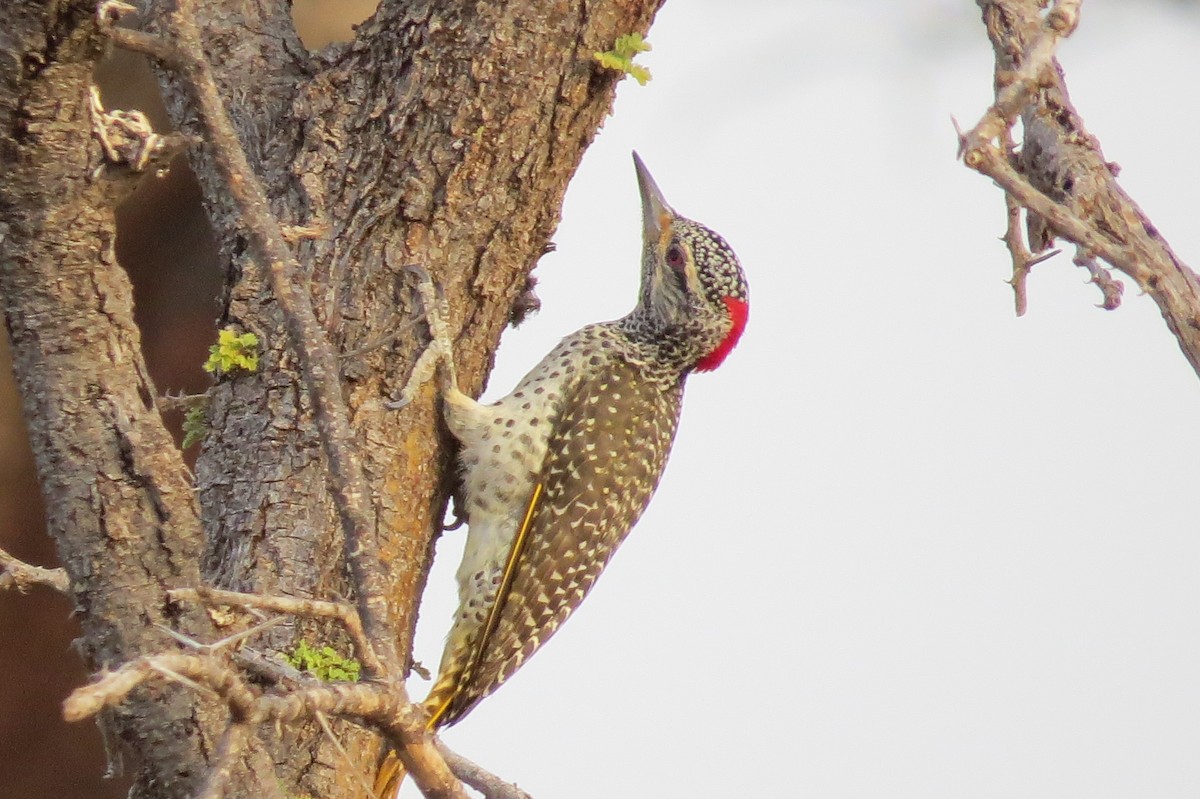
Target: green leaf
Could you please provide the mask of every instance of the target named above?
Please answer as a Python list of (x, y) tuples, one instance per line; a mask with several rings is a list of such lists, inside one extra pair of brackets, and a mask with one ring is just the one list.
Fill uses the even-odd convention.
[(640, 34), (635, 32), (618, 37), (614, 45), (614, 51), (623, 57), (630, 58), (641, 52), (651, 51), (652, 47)]
[(354, 682), (360, 679), (361, 667), (358, 661), (340, 655), (333, 647), (326, 645), (317, 650), (302, 639), (291, 652), (283, 655), (288, 664), (301, 671), (309, 673), (321, 680), (327, 682), (341, 681)]
[(633, 58), (640, 53), (648, 51), (652, 49), (651, 45), (638, 33), (624, 34), (618, 37), (609, 51), (593, 53), (593, 58), (602, 68), (615, 70), (631, 76), (641, 85), (645, 85), (651, 78), (651, 72), (643, 66), (634, 63)]
[(208, 425), (205, 406), (201, 400), (190, 406), (186, 412), (183, 424), (184, 437), (182, 443), (182, 448), (186, 449), (200, 442), (207, 435)]
[(239, 335), (231, 328), (226, 328), (219, 331), (218, 342), (210, 347), (210, 354), (203, 368), (211, 374), (225, 374), (237, 369), (252, 373), (258, 369), (258, 337), (253, 333), (246, 333)]

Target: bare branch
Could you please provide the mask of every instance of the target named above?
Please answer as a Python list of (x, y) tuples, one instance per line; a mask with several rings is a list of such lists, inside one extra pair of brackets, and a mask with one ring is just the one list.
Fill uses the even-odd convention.
[(173, 43), (162, 37), (135, 30), (117, 27), (120, 17), (138, 12), (137, 7), (119, 0), (102, 0), (97, 5), (96, 18), (98, 25), (114, 44), (128, 51), (142, 54), (156, 61), (165, 68), (172, 69), (179, 68), (183, 63), (185, 56)]
[(1111, 273), (1097, 262), (1094, 256), (1082, 247), (1077, 247), (1076, 254), (1073, 260), (1073, 264), (1087, 269), (1091, 276), (1091, 281), (1099, 286), (1102, 292), (1104, 300), (1100, 307), (1106, 310), (1114, 310), (1120, 306), (1124, 289), (1124, 285), (1118, 280), (1112, 277)]
[[(73, 692), (64, 703), (64, 718), (76, 722), (122, 702), (131, 691), (155, 675), (219, 697), (229, 708), (231, 720), (221, 739), (211, 772), (208, 776), (201, 799), (220, 799), (247, 742), (253, 725), (269, 721), (286, 722), (316, 719), (369, 793), (371, 784), (362, 776), (329, 727), (326, 716), (350, 718), (389, 730), (397, 726), (406, 729), (423, 724), (423, 715), (386, 686), (376, 683), (329, 683), (299, 688), (290, 687), (277, 694), (259, 694), (231, 668), (211, 655), (166, 654), (140, 658)], [(428, 768), (431, 756), (451, 766), (452, 772), (491, 799), (531, 799), (528, 794), (446, 748), (443, 744), (424, 738), (429, 747), (407, 747), (397, 750), (420, 767)], [(420, 787), (427, 797), (466, 796), (456, 781)]]
[(1054, 53), (1060, 39), (1071, 34), (1077, 24), (1079, 0), (1059, 0), (1047, 18), (1047, 23), (1021, 56), (1017, 70), (1010, 72), (997, 71), (997, 83), (996, 100), (973, 129), (961, 139), (962, 154), (984, 142), (993, 142), (1010, 129), (1040, 84), (1044, 71), (1052, 66)]
[(363, 774), (360, 769), (360, 764), (354, 761), (333, 731), (325, 714), (318, 712), (315, 717), (323, 732), (331, 743), (344, 763), (346, 768), (355, 778), (364, 789), (364, 796), (369, 797), (373, 795), (373, 785)]
[(213, 759), (215, 763), (208, 774), (204, 788), (198, 799), (223, 799), (225, 790), (242, 753), (246, 749), (251, 731), (251, 725), (244, 723), (231, 723), (224, 732), (219, 742)]
[(967, 165), (988, 176), (1024, 207), (1047, 220), (1057, 233), (1084, 246), (1140, 281), (1146, 279), (1146, 273), (1133, 252), (1110, 241), (1060, 203), (1056, 202), (1035, 187), (1009, 163), (1007, 158), (991, 143), (971, 147), (964, 152), (963, 160)]
[(137, 659), (112, 672), (102, 675), (97, 681), (77, 689), (64, 701), (63, 716), (68, 721), (78, 721), (96, 714), (104, 707), (116, 705), (123, 701), (130, 691), (155, 674), (179, 675), (204, 686), (215, 693), (240, 717), (249, 717), (253, 712), (257, 695), (238, 675), (234, 670), (210, 657), (188, 654), (162, 654)]
[(247, 683), (234, 669), (214, 656), (174, 653), (140, 658), (100, 677), (93, 683), (76, 689), (64, 702), (64, 718), (69, 721), (78, 721), (95, 714), (105, 707), (119, 704), (131, 691), (155, 675), (197, 686), (218, 696), (228, 707), (235, 722), (292, 721), (315, 718), (317, 713), (357, 718), (374, 725), (420, 724), (419, 712), (407, 705), (388, 686), (377, 683), (325, 683), (274, 694), (261, 694)]
[(22, 593), (26, 592), (31, 585), (45, 585), (61, 593), (68, 593), (70, 589), (69, 577), (63, 568), (49, 569), (28, 564), (16, 558), (4, 550), (0, 548), (0, 590), (12, 587)]
[(370, 673), (382, 673), (383, 669), (364, 633), (361, 621), (355, 609), (348, 604), (291, 597), (269, 596), (221, 590), (208, 587), (193, 589), (177, 589), (167, 592), (172, 601), (197, 601), (210, 606), (215, 605), (266, 610), (301, 617), (335, 619), (343, 625), (353, 641), (359, 658)]
[(488, 799), (533, 799), (532, 796), (514, 784), (508, 782), (486, 770), (450, 749), (438, 740), (436, 745), (455, 775), (465, 783), (481, 793)]
[[(1019, 313), (1025, 308), (1024, 280), (1032, 263), (1015, 227), (1018, 205), (1026, 209), (1031, 247), (1036, 251), (1047, 249), (1055, 236), (1067, 239), (1079, 248), (1075, 263), (1088, 269), (1104, 296), (1103, 308), (1117, 308), (1124, 288), (1095, 260), (1102, 259), (1131, 278), (1154, 300), (1194, 370), (1200, 375), (1200, 278), (1174, 254), (1153, 223), (1115, 181), (1115, 168), (1104, 159), (1098, 141), (1086, 131), (1068, 96), (1054, 53), (1057, 42), (1077, 28), (1082, 0), (1058, 0), (1043, 18), (1039, 0), (978, 0), (996, 55), (996, 100), (973, 129), (959, 136), (959, 153), (967, 166), (991, 178), (1008, 194), (1008, 224), (1005, 239), (1014, 262), (1013, 284)], [(1011, 128), (1019, 116), (1023, 123), (1023, 145), (1019, 154), (1013, 154)]]
[[(283, 621), (284, 616), (277, 616), (265, 620), (249, 628), (237, 632), (210, 644), (205, 644), (165, 626), (157, 625), (162, 632), (187, 647), (208, 654), (230, 647), (265, 630), (275, 626)], [(218, 626), (224, 626), (215, 619), (214, 623)]]
[(1024, 234), (1021, 227), (1021, 205), (1007, 192), (1005, 198), (1007, 214), (1007, 225), (1003, 239), (1010, 253), (1013, 266), (1012, 277), (1009, 281), (1014, 290), (1015, 312), (1018, 317), (1025, 314), (1027, 306), (1026, 279), (1031, 268), (1032, 256), (1025, 243)]

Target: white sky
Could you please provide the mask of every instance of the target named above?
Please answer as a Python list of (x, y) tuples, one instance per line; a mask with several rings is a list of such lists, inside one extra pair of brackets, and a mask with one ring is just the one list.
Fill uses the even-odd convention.
[[(506, 337), (488, 396), (500, 396), (563, 335), (586, 323), (625, 314), (636, 292), (641, 213), (629, 151), (637, 148), (675, 209), (720, 231), (739, 253), (751, 283), (751, 323), (740, 347), (717, 373), (693, 377), (674, 454), (655, 501), (579, 613), (515, 678), (444, 737), (451, 746), (544, 799), (607, 797), (1194, 797), (1200, 794), (1200, 535), (1194, 512), (1200, 447), (1200, 385), (1151, 302), (1127, 282), (1125, 305), (1115, 313), (1096, 309), (1100, 294), (1065, 255), (1034, 269), (1026, 318), (1013, 317), (1001, 192), (957, 162), (950, 115), (971, 126), (991, 99), (991, 53), (974, 3), (963, 0), (744, 2), (672, 0), (651, 32), (651, 84), (624, 83), (614, 112), (571, 186), (554, 252), (538, 267), (543, 313)], [(1081, 28), (1061, 52), (1073, 98), (1131, 192), (1186, 261), (1200, 265), (1200, 170), (1193, 152), (1200, 121), (1200, 15), (1165, 1), (1088, 0)], [(443, 542), (418, 642), (418, 658), (436, 667), (453, 601), (452, 578), (463, 536), (451, 532)]]

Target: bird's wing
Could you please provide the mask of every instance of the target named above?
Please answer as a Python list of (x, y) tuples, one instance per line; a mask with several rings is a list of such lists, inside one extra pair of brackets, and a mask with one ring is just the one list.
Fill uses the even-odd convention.
[(665, 384), (644, 381), (638, 368), (620, 359), (612, 359), (583, 381), (564, 402), (559, 422), (549, 440), (547, 453), (503, 575), (497, 603), (491, 611), (472, 661), (453, 697), (437, 720), (439, 726), (453, 723), (511, 676), (557, 629), (578, 606), (650, 500), (666, 462), (677, 424), (683, 381)]

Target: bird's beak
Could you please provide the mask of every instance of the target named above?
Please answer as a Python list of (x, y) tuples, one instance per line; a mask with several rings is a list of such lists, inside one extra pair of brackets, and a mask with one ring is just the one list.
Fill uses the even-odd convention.
[(671, 221), (675, 215), (673, 209), (669, 206), (640, 157), (635, 151), (633, 155), (643, 207), (644, 233), (647, 242), (659, 242), (670, 234)]

